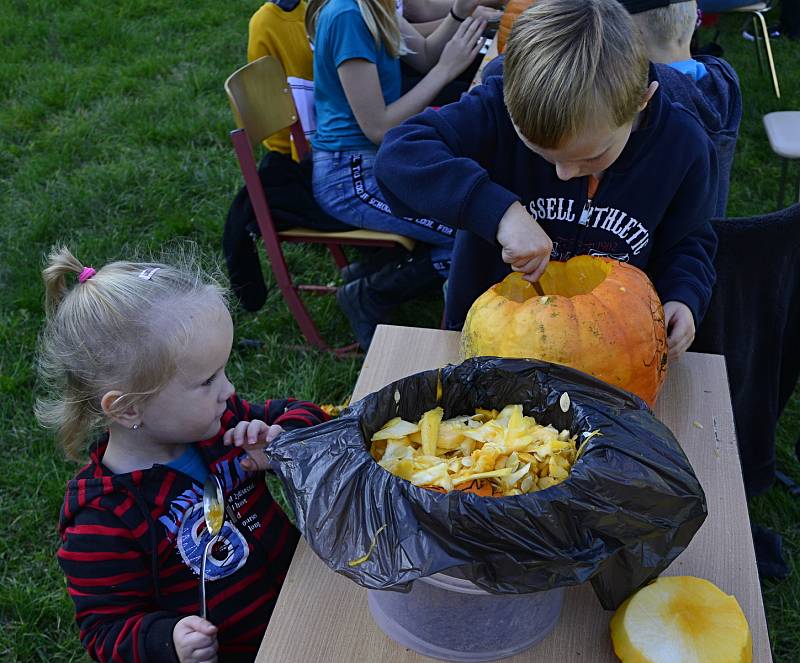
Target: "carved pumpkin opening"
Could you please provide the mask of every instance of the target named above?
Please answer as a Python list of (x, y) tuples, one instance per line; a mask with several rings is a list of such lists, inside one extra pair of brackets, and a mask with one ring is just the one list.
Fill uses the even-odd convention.
[(541, 289), (541, 293), (537, 291), (535, 286), (519, 277), (503, 281), (499, 286), (497, 292), (511, 301), (522, 303), (535, 296), (550, 295), (560, 296), (569, 298), (590, 293), (602, 283), (612, 271), (612, 265), (605, 261), (589, 256), (578, 256), (567, 262), (550, 261), (545, 272), (537, 283)]
[(577, 256), (565, 263), (551, 261), (539, 282), (533, 285), (524, 280), (520, 273), (512, 272), (502, 282), (491, 287), (474, 302), (464, 323), (461, 339), (462, 357), (485, 356), (528, 357), (571, 366), (635, 393), (652, 405), (663, 382), (666, 370), (667, 348), (663, 311), (656, 293), (646, 274), (634, 267), (605, 257)]

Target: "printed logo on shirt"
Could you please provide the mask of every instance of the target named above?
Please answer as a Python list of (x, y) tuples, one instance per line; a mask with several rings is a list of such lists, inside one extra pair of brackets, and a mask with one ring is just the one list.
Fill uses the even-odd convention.
[[(538, 221), (549, 221), (573, 224), (579, 222), (589, 228), (602, 230), (617, 238), (610, 241), (613, 248), (609, 249), (610, 253), (604, 253), (600, 246), (594, 247), (599, 253), (593, 255), (626, 256), (625, 261), (629, 260), (631, 254), (637, 256), (650, 242), (650, 233), (640, 222), (623, 211), (613, 207), (592, 205), (584, 209), (574, 199), (561, 197), (549, 197), (531, 200), (527, 205), (528, 212)], [(620, 239), (630, 248), (630, 253), (620, 252)], [(556, 257), (556, 250), (554, 246), (554, 257)], [(566, 259), (564, 256), (557, 259)], [(563, 251), (558, 255), (563, 255)]]
[[(231, 575), (245, 564), (249, 555), (249, 545), (237, 528), (227, 519), (221, 531), (209, 551), (206, 566), (206, 578), (212, 581)], [(203, 511), (202, 499), (186, 511), (178, 531), (177, 540), (177, 547), (184, 562), (196, 575), (200, 575), (202, 554), (211, 537), (206, 527)]]
[[(394, 216), (389, 206), (386, 202), (367, 191), (363, 178), (363, 163), (361, 155), (354, 155), (351, 159), (351, 174), (355, 196), (368, 205), (388, 215)], [(447, 237), (453, 237), (456, 230), (435, 220), (426, 218), (396, 217), (405, 221), (427, 228)], [(402, 233), (402, 229), (398, 228), (397, 230)]]
[(629, 262), (630, 258), (630, 254), (613, 253), (609, 253), (598, 251), (594, 249), (590, 249), (588, 254), (591, 256), (604, 257), (611, 258), (620, 262)]
[[(630, 262), (630, 253), (613, 252), (620, 245), (609, 242), (600, 242), (596, 244), (596, 248), (590, 248), (586, 254), (599, 257), (606, 257), (614, 259), (621, 262)], [(566, 261), (575, 255), (573, 251), (560, 248), (571, 244), (569, 241), (562, 239), (552, 241), (551, 260)]]

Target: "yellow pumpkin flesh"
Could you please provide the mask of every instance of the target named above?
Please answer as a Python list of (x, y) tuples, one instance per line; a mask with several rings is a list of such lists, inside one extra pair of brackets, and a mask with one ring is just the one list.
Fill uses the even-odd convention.
[(663, 310), (659, 299), (646, 275), (635, 267), (605, 257), (577, 256), (566, 262), (551, 261), (538, 283), (542, 295), (518, 273), (509, 274), (502, 282), (493, 286), (474, 302), (466, 318), (461, 337), (461, 357), (486, 356), (534, 358), (573, 367), (638, 395), (652, 407), (666, 375), (667, 344)]

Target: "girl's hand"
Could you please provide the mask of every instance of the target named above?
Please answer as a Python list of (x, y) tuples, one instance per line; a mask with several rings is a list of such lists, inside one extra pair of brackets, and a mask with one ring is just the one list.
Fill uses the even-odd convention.
[(217, 663), (218, 659), (217, 654), (218, 645), (217, 640), (217, 627), (212, 623), (197, 616), (188, 616), (178, 621), (173, 630), (173, 640), (178, 658), (181, 663)]
[(501, 20), (503, 13), (503, 9), (497, 9), (483, 5), (480, 5), (472, 12), (471, 16), (477, 20), (483, 20), (487, 22), (487, 24), (496, 24)]
[(695, 326), (692, 312), (684, 303), (676, 301), (670, 301), (663, 304), (667, 332), (668, 356), (669, 360), (675, 360), (688, 349), (695, 337)]
[(448, 80), (452, 80), (467, 68), (476, 58), (483, 43), (482, 34), (486, 27), (486, 20), (476, 20), (470, 16), (465, 19), (443, 49), (437, 65), (443, 69)]
[(496, 239), (502, 247), (502, 260), (511, 266), (512, 270), (524, 274), (523, 278), (532, 283), (537, 282), (545, 270), (549, 261), (552, 249), (552, 241), (542, 228), (519, 202), (515, 202), (506, 211), (499, 224)]
[(233, 445), (245, 449), (248, 456), (241, 461), (242, 468), (248, 471), (262, 471), (268, 469), (268, 462), (263, 449), (285, 430), (279, 425), (268, 426), (264, 421), (256, 420), (239, 422), (234, 428), (227, 431), (222, 438), (225, 445)]
[(478, 7), (484, 6), (497, 8), (501, 10), (507, 0), (454, 0), (452, 9), (455, 14), (460, 17), (464, 17), (472, 15)]

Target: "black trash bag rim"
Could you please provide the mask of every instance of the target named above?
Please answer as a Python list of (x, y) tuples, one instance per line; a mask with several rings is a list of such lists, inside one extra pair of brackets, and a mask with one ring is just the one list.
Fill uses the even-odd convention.
[[(633, 590), (655, 577), (684, 549), (706, 517), (705, 495), (677, 441), (640, 398), (569, 367), (532, 360), (481, 357), (399, 379), (356, 402), (332, 422), (282, 435), (270, 448), (270, 456), (295, 510), (298, 526), (312, 548), (331, 568), (367, 588), (408, 590), (412, 580), (457, 567), (478, 586), (493, 593), (522, 593), (578, 584), (590, 579), (604, 607), (615, 607)], [(369, 454), (368, 438), (393, 416), (416, 411), (416, 421), (425, 410), (441, 404), (447, 417), (474, 411), (475, 399), (482, 399), (480, 407), (503, 406), (520, 400), (489, 404), (486, 400), (507, 398), (506, 394), (525, 394), (523, 410), (543, 422), (575, 432), (602, 431), (590, 439), (567, 480), (545, 490), (511, 497), (483, 497), (459, 491), (443, 493), (418, 487), (382, 469)], [(562, 412), (557, 401), (565, 390), (571, 402), (567, 413)], [(461, 412), (455, 412), (450, 399), (464, 399)], [(437, 404), (437, 384), (440, 377), (444, 386), (441, 402)]]

